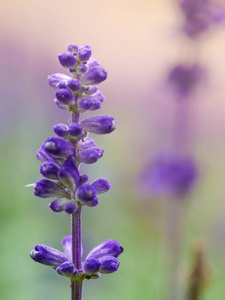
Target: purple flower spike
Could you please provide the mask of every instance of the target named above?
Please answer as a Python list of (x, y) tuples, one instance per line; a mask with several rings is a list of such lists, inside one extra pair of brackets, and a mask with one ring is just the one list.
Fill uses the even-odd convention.
[(69, 236), (65, 236), (61, 242), (63, 250), (64, 250), (64, 254), (68, 257), (69, 260), (72, 261), (72, 239), (71, 235), (67, 235)]
[(59, 101), (64, 105), (68, 105), (74, 102), (74, 98), (72, 92), (68, 89), (60, 89), (55, 92), (56, 97), (58, 100)]
[(63, 198), (59, 198), (54, 200), (50, 203), (50, 205), (49, 206), (53, 212), (60, 212), (64, 210), (64, 207), (67, 202), (67, 199)]
[(61, 158), (66, 157), (73, 154), (74, 152), (74, 148), (72, 144), (68, 141), (62, 138), (58, 137), (50, 137), (52, 138), (48, 138), (45, 143), (45, 150), (54, 156), (57, 157)]
[(86, 205), (89, 201), (93, 200), (96, 195), (96, 192), (94, 188), (89, 184), (85, 184), (81, 186), (80, 186), (77, 191), (77, 197), (80, 203), (84, 205)]
[(59, 61), (62, 66), (66, 68), (73, 68), (76, 64), (76, 60), (74, 56), (71, 52), (67, 51), (69, 52), (65, 52), (59, 55), (58, 54)]
[(69, 214), (71, 214), (75, 213), (78, 209), (78, 207), (74, 200), (70, 200), (65, 204), (64, 209), (64, 211)]
[(56, 267), (67, 261), (69, 261), (68, 260), (67, 256), (58, 250), (48, 246), (41, 244), (38, 245), (37, 244), (31, 252), (30, 251), (30, 256), (33, 260), (42, 264), (48, 265), (51, 266)]
[(43, 198), (53, 197), (57, 197), (64, 198), (62, 197), (68, 198), (68, 194), (64, 188), (63, 188), (53, 181), (47, 179), (43, 179), (38, 181), (37, 181), (34, 187), (34, 195)]
[(50, 161), (48, 161), (44, 162), (44, 163), (40, 165), (40, 173), (45, 177), (49, 179), (59, 180), (58, 179), (58, 174), (59, 166), (54, 163)]
[(77, 54), (77, 53), (79, 49), (78, 45), (77, 45), (73, 43), (69, 45), (68, 44), (67, 50), (73, 54)]
[(96, 247), (91, 250), (87, 256), (86, 260), (87, 259), (90, 258), (94, 258), (98, 259), (106, 256), (110, 256), (117, 257), (123, 252), (123, 248), (119, 243), (118, 241), (111, 239), (112, 240), (107, 240), (102, 243)]
[(104, 274), (112, 273), (118, 270), (120, 263), (117, 258), (116, 258), (112, 256), (107, 256), (99, 259), (101, 265), (99, 271), (101, 273), (106, 273)]
[(107, 76), (107, 71), (106, 73), (105, 69), (100, 66), (96, 66), (87, 70), (81, 77), (81, 83), (85, 85), (95, 85), (100, 83), (105, 80), (106, 80)]
[(93, 102), (89, 97), (85, 97), (78, 100), (78, 106), (79, 110), (83, 112), (89, 109), (93, 106)]
[(81, 122), (81, 126), (82, 126), (84, 130), (97, 134), (106, 134), (110, 133), (116, 129), (116, 123), (115, 119), (111, 116), (107, 115), (103, 115), (101, 116), (97, 116), (86, 119)]
[(100, 178), (96, 180), (91, 183), (91, 184), (94, 188), (96, 190), (96, 194), (101, 194), (107, 192), (110, 188), (110, 182), (104, 178)]
[(76, 91), (80, 90), (81, 86), (80, 81), (76, 79), (72, 78), (74, 79), (70, 79), (67, 83), (67, 86), (70, 90), (75, 91)]
[(87, 44), (83, 44), (85, 45), (81, 46), (79, 50), (77, 56), (78, 54), (78, 57), (79, 61), (84, 62), (88, 61), (90, 58), (92, 54), (92, 49), (90, 45)]
[(74, 160), (72, 156), (69, 156), (60, 168), (58, 174), (60, 180), (64, 185), (67, 189), (74, 191), (79, 182), (80, 179), (78, 170)]
[(67, 125), (62, 123), (60, 123), (55, 125), (54, 125), (53, 129), (56, 134), (60, 137), (64, 137), (68, 136), (68, 131), (69, 129)]
[(66, 262), (62, 264), (58, 267), (57, 267), (56, 271), (58, 274), (66, 276), (78, 274), (78, 272), (75, 268), (72, 262)]
[(101, 264), (98, 259), (93, 258), (89, 258), (91, 259), (88, 259), (84, 262), (83, 269), (85, 273), (90, 274), (90, 275), (95, 273), (98, 272), (101, 265)]
[(58, 88), (58, 87), (60, 83), (60, 82), (64, 81), (62, 82), (66, 82), (72, 78), (64, 74), (59, 73), (55, 73), (57, 74), (54, 74), (50, 76), (48, 76), (48, 82), (50, 86), (54, 88)]
[(70, 125), (69, 128), (69, 134), (74, 137), (76, 137), (82, 134), (82, 130), (83, 132), (81, 125), (76, 123), (74, 123)]
[(94, 163), (100, 158), (103, 156), (104, 150), (99, 147), (92, 147), (85, 150), (79, 152), (76, 158), (80, 162), (82, 162), (86, 164), (90, 164)]
[(99, 203), (98, 198), (97, 197), (93, 197), (95, 198), (88, 202), (87, 203), (86, 205), (89, 207), (94, 207), (98, 205)]

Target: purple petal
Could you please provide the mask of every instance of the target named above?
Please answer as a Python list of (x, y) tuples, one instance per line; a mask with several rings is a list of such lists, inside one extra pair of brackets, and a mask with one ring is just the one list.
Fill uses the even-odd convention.
[(96, 247), (91, 250), (87, 256), (86, 260), (87, 259), (90, 258), (94, 258), (98, 259), (103, 257), (106, 256), (112, 256), (117, 257), (123, 252), (123, 248), (119, 243), (118, 241), (111, 239), (112, 240), (107, 240), (102, 243)]

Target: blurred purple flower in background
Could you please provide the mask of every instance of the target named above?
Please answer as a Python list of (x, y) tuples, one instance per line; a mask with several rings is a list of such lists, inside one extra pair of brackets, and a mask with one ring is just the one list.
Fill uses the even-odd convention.
[(140, 185), (143, 191), (153, 196), (183, 196), (190, 192), (194, 186), (196, 182), (198, 172), (197, 171), (197, 166), (195, 162), (192, 158), (182, 155), (173, 153), (156, 156), (152, 161), (143, 171), (140, 177)]

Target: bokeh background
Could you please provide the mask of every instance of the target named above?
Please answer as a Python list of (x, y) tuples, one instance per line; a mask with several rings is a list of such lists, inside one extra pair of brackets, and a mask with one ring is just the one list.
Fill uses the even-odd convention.
[[(117, 239), (125, 248), (119, 271), (115, 274), (102, 276), (99, 280), (86, 281), (84, 285), (84, 299), (141, 299), (168, 300), (170, 287), (170, 253), (166, 227), (170, 203), (143, 194), (138, 185), (138, 174), (159, 148), (167, 147), (171, 138), (175, 108), (174, 100), (169, 98), (164, 85), (168, 68), (178, 61), (188, 58), (192, 50), (189, 43), (180, 36), (181, 16), (175, 2), (166, 0), (85, 0), (81, 1), (71, 0), (58, 1), (52, 0), (0, 0), (0, 96), (0, 132), (1, 136), (0, 191), (0, 298), (21, 300), (56, 299), (70, 299), (69, 279), (58, 276), (52, 269), (35, 263), (29, 257), (29, 253), (36, 244), (41, 243), (60, 249), (60, 240), (70, 232), (70, 219), (64, 214), (55, 214), (48, 207), (49, 200), (34, 197), (31, 189), (24, 189), (25, 185), (40, 179), (39, 164), (35, 157), (36, 152), (46, 137), (52, 135), (52, 125), (67, 121), (70, 116), (53, 105), (53, 90), (48, 86), (47, 75), (64, 71), (58, 62), (57, 55), (65, 50), (69, 43), (92, 44), (94, 57), (98, 59), (108, 72), (108, 79), (99, 87), (107, 98), (100, 113), (113, 115), (119, 124), (117, 130), (108, 136), (97, 136), (96, 143), (105, 150), (104, 157), (96, 164), (85, 167), (91, 179), (106, 177), (113, 183), (110, 192), (100, 198), (101, 203), (97, 208), (83, 210), (83, 240), (85, 253), (104, 240), (110, 238)], [(224, 155), (225, 143), (225, 93), (224, 89), (225, 75), (225, 27), (221, 26), (209, 32), (201, 42), (199, 58), (207, 70), (207, 76), (191, 104), (192, 119), (190, 123), (191, 141), (191, 150), (199, 162), (201, 176), (198, 184), (186, 203), (182, 218), (182, 257), (179, 269), (181, 288), (185, 290), (186, 279), (192, 255), (191, 249), (195, 238), (202, 237), (207, 241), (207, 259), (211, 269), (209, 283), (202, 297), (205, 300), (223, 300), (225, 293), (225, 159)]]

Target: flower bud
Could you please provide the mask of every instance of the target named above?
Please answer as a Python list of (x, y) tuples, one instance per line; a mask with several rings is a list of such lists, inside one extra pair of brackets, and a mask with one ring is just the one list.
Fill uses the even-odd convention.
[(44, 163), (40, 165), (40, 173), (45, 177), (49, 179), (59, 180), (58, 179), (58, 174), (59, 166), (54, 163), (50, 161), (45, 161)]
[(65, 236), (62, 240), (61, 242), (64, 253), (68, 258), (71, 262), (72, 260), (72, 239), (71, 235), (67, 235), (69, 236)]
[(84, 150), (89, 148), (94, 147), (96, 146), (94, 140), (92, 138), (88, 137), (87, 137), (83, 139), (78, 142), (77, 145), (79, 149)]
[(30, 256), (34, 261), (47, 265), (51, 266), (56, 267), (67, 261), (68, 261), (68, 259), (65, 254), (64, 254), (58, 250), (48, 246), (41, 244), (38, 245), (37, 244), (31, 252), (30, 251)]
[(110, 256), (117, 257), (123, 252), (123, 248), (119, 243), (118, 241), (111, 239), (112, 240), (107, 240), (100, 244), (96, 247), (91, 250), (87, 256), (86, 260), (87, 259), (90, 258), (94, 258), (98, 259), (106, 256)]
[(77, 54), (77, 53), (79, 49), (79, 48), (76, 44), (72, 43), (73, 44), (68, 45), (67, 50), (73, 54)]
[(56, 97), (54, 100), (54, 102), (60, 109), (67, 110), (67, 107), (62, 104)]
[(60, 212), (64, 210), (64, 207), (67, 202), (67, 199), (63, 198), (59, 198), (54, 200), (49, 204), (49, 206), (53, 212)]
[(45, 150), (49, 153), (56, 157), (62, 158), (60, 157), (66, 157), (73, 154), (74, 152), (74, 147), (69, 141), (59, 137), (51, 137), (47, 139), (45, 143)]
[(90, 95), (90, 99), (94, 100), (98, 100), (99, 102), (103, 102), (105, 99), (105, 97), (99, 90), (94, 93), (95, 94)]
[(72, 78), (64, 74), (59, 73), (55, 73), (57, 74), (54, 74), (50, 76), (48, 76), (48, 82), (50, 86), (54, 88), (58, 88), (59, 85), (61, 81), (67, 82), (67, 81), (71, 79)]
[(88, 204), (85, 204), (89, 207), (94, 207), (98, 205), (99, 204), (98, 199), (99, 198), (95, 197), (90, 201), (86, 203)]
[(63, 80), (65, 81), (61, 81), (58, 86), (59, 89), (62, 89), (67, 88), (67, 81)]
[(80, 203), (84, 205), (86, 205), (86, 203), (92, 200), (96, 195), (95, 189), (89, 184), (85, 184), (81, 186), (80, 186), (77, 191), (77, 197)]
[(81, 46), (79, 50), (77, 55), (79, 60), (79, 61), (84, 62), (88, 61), (90, 58), (92, 53), (92, 49), (90, 45), (86, 44), (83, 44), (85, 45)]
[(84, 97), (86, 98), (82, 98), (78, 100), (78, 106), (79, 110), (83, 112), (91, 108), (93, 104), (93, 102), (90, 98)]
[(87, 66), (85, 64), (82, 64), (78, 65), (77, 69), (77, 73), (80, 74), (82, 74), (86, 72), (87, 70)]
[(79, 124), (74, 123), (70, 125), (69, 128), (69, 134), (74, 137), (76, 137), (82, 134), (82, 130), (83, 132), (81, 125)]
[(92, 57), (88, 60), (88, 61), (86, 65), (88, 69), (89, 69), (96, 66), (100, 66), (100, 64), (97, 60)]
[(110, 188), (110, 182), (104, 178), (100, 178), (96, 180), (91, 183), (91, 184), (94, 188), (96, 190), (96, 194), (101, 194), (107, 192)]
[(62, 123), (60, 123), (55, 125), (54, 125), (53, 129), (56, 134), (60, 137), (64, 137), (68, 136), (68, 129), (69, 129), (67, 125)]
[(78, 270), (76, 270), (73, 263), (71, 262), (66, 262), (62, 264), (58, 267), (57, 267), (56, 271), (58, 274), (67, 276), (70, 275), (76, 275), (78, 274)]
[(72, 214), (78, 210), (78, 207), (74, 200), (69, 200), (65, 205), (64, 207), (64, 211), (69, 214)]
[(94, 94), (98, 91), (98, 87), (95, 85), (91, 86), (89, 86), (85, 89), (84, 93), (88, 95), (90, 95)]
[(81, 79), (81, 83), (85, 85), (95, 85), (100, 83), (105, 80), (106, 80), (107, 76), (107, 72), (100, 66), (96, 66), (89, 69), (84, 73), (82, 74)]
[(56, 97), (58, 100), (59, 101), (64, 105), (68, 105), (74, 102), (74, 98), (72, 92), (68, 89), (60, 89), (55, 92)]
[(58, 174), (60, 180), (66, 188), (72, 191), (74, 191), (79, 182), (80, 179), (78, 169), (76, 165), (72, 156), (69, 156), (60, 168)]
[(101, 265), (98, 272), (107, 274), (108, 273), (112, 273), (118, 270), (120, 263), (117, 258), (116, 258), (112, 256), (106, 256), (104, 257), (99, 259)]
[(80, 90), (81, 86), (80, 81), (76, 79), (72, 78), (74, 79), (70, 79), (67, 83), (67, 86), (70, 90), (75, 91), (76, 91)]
[(104, 150), (99, 147), (92, 147), (85, 150), (80, 151), (76, 157), (78, 161), (83, 163), (90, 164), (94, 163), (100, 158), (103, 156)]
[(65, 52), (59, 55), (58, 56), (59, 61), (62, 66), (66, 68), (73, 68), (75, 66), (76, 62), (76, 60), (74, 56), (71, 52), (67, 51), (69, 52)]
[(53, 181), (47, 179), (43, 179), (38, 181), (37, 181), (34, 187), (34, 195), (43, 198), (53, 197), (57, 197), (64, 198), (62, 197), (68, 198), (68, 194), (64, 188), (63, 188)]
[(87, 174), (82, 174), (84, 175), (80, 175), (80, 177), (79, 186), (80, 186), (87, 182), (88, 181), (88, 177)]
[(110, 133), (114, 130), (116, 129), (116, 123), (115, 119), (111, 116), (107, 115), (102, 115), (104, 116), (97, 116), (89, 118), (84, 120), (80, 123), (84, 130), (87, 131), (97, 134), (106, 134)]
[(101, 265), (101, 264), (98, 259), (93, 258), (89, 258), (91, 259), (88, 259), (84, 262), (83, 267), (84, 272), (90, 275), (95, 273), (98, 272)]
[(102, 104), (101, 102), (96, 99), (91, 99), (92, 103), (92, 106), (88, 109), (92, 111), (93, 111), (101, 108)]

